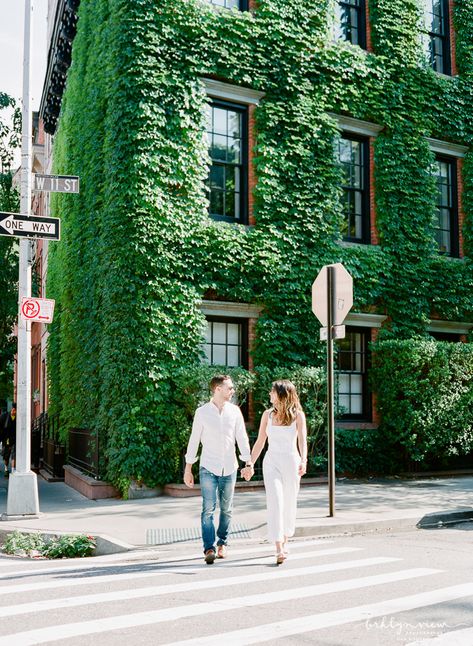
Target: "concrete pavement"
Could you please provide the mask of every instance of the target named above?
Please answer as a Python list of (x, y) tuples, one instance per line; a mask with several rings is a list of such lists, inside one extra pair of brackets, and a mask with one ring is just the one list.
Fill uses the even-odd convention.
[[(326, 484), (302, 487), (299, 500), (296, 536), (324, 535), (414, 527), (419, 524), (426, 526), (473, 518), (473, 476), (407, 480), (393, 479), (365, 481), (338, 480), (336, 486), (336, 512), (333, 518), (328, 517), (328, 488)], [(39, 476), (38, 483), (41, 517), (0, 522), (0, 538), (15, 529), (27, 531), (38, 530), (44, 533), (64, 532), (93, 534), (100, 537), (98, 551), (103, 554), (124, 551), (144, 546), (173, 544), (200, 539), (200, 496), (181, 498), (164, 496), (139, 500), (89, 500), (62, 482), (47, 482)], [(264, 539), (266, 532), (265, 501), (264, 488), (250, 491), (237, 489), (234, 502), (234, 524), (235, 538)], [(8, 479), (0, 477), (0, 514), (6, 513)]]

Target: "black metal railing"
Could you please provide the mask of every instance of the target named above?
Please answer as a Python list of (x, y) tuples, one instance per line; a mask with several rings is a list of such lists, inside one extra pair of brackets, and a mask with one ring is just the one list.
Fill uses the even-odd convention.
[(68, 464), (78, 469), (82, 472), (96, 479), (100, 479), (99, 466), (99, 439), (97, 433), (93, 433), (90, 429), (82, 428), (70, 428), (68, 435)]
[(42, 468), (55, 478), (64, 478), (65, 445), (61, 440), (59, 432), (60, 422), (58, 415), (49, 415), (46, 411), (32, 421), (31, 430), (31, 464), (33, 469), (38, 470)]

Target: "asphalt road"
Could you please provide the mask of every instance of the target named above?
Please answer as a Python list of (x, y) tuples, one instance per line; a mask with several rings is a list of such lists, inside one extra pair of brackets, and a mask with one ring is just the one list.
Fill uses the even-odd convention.
[(69, 561), (36, 561), (0, 556), (0, 646), (22, 646), (37, 644), (128, 646), (132, 645), (241, 646), (248, 644), (340, 646), (456, 645), (469, 646), (473, 645), (473, 527), (472, 523), (451, 528), (294, 540), (287, 562), (277, 568), (271, 545), (259, 542), (237, 541), (230, 547), (228, 559), (205, 566), (196, 542), (164, 550)]

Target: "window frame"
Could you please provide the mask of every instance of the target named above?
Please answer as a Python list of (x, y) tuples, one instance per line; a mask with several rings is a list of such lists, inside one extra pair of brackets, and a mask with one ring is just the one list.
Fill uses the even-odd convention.
[[(436, 215), (438, 226), (434, 226), (435, 235), (435, 239), (437, 243), (439, 253), (448, 257), (458, 258), (460, 249), (459, 230), (459, 211), (458, 188), (458, 163), (456, 157), (436, 153), (435, 158), (436, 171), (439, 162), (443, 163), (447, 163), (450, 169), (451, 181), (451, 201), (452, 203), (450, 207), (439, 203), (439, 197), (442, 193), (437, 189), (436, 210)], [(448, 209), (449, 213), (450, 227), (449, 231), (450, 235), (450, 251), (441, 251), (439, 242), (436, 236), (437, 232), (446, 230), (440, 228), (440, 223), (438, 215), (440, 209)], [(434, 177), (438, 178), (439, 175), (437, 171)]]
[[(238, 103), (209, 95), (207, 104), (210, 108), (217, 107), (223, 108), (227, 110), (232, 110), (241, 114), (241, 160), (239, 164), (231, 164), (213, 159), (210, 154), (210, 143), (209, 146), (209, 158), (211, 162), (208, 177), (206, 181), (209, 203), (208, 211), (209, 215), (213, 220), (222, 221), (239, 224), (248, 224), (248, 215), (249, 211), (248, 204), (248, 188), (249, 166), (248, 144), (249, 140), (249, 108), (248, 104)], [(211, 170), (214, 165), (226, 167), (237, 166), (240, 168), (240, 197), (239, 201), (240, 217), (236, 218), (220, 214), (211, 213), (211, 191), (210, 180)], [(209, 131), (206, 130), (207, 139)]]
[[(240, 367), (248, 369), (249, 349), (249, 328), (248, 319), (240, 317), (206, 315), (206, 323), (227, 323), (236, 324), (241, 326), (241, 363), (237, 366), (228, 366), (227, 364), (209, 363), (206, 365), (224, 365), (228, 368)], [(205, 337), (202, 343), (202, 347), (206, 344)], [(226, 342), (225, 346), (227, 349), (228, 345)], [(214, 345), (211, 341), (210, 346)], [(229, 353), (226, 350), (226, 355)]]
[[(238, 0), (238, 5), (237, 9), (241, 11), (248, 11), (249, 9), (249, 0)], [(215, 4), (212, 0), (209, 0), (209, 2), (212, 6), (217, 7), (221, 9), (232, 9), (232, 7), (228, 7)]]
[[(358, 21), (357, 23), (358, 43), (353, 43), (352, 39), (340, 36), (336, 36), (336, 39), (344, 42), (348, 42), (355, 46), (359, 46), (363, 49), (367, 50), (367, 31), (366, 8), (366, 0), (336, 0), (336, 4), (340, 7), (345, 6), (356, 11)], [(335, 28), (342, 33), (340, 22)], [(353, 2), (356, 2), (359, 1), (359, 6), (354, 5)]]
[[(362, 144), (361, 149), (363, 157), (362, 166), (362, 171), (363, 189), (359, 190), (342, 184), (343, 194), (342, 204), (343, 210), (343, 221), (347, 226), (347, 231), (349, 231), (350, 223), (346, 221), (346, 214), (344, 209), (346, 192), (349, 191), (354, 194), (357, 192), (361, 193), (361, 238), (353, 237), (349, 235), (342, 235), (343, 241), (351, 243), (364, 244), (371, 244), (371, 224), (370, 183), (371, 157), (370, 154), (370, 142), (369, 137), (357, 134), (347, 131), (342, 131), (339, 138), (351, 141), (356, 141)], [(338, 148), (338, 162), (342, 168), (342, 163), (340, 159), (340, 141), (337, 142)]]
[[(340, 346), (336, 345), (336, 367), (335, 371), (336, 385), (336, 400), (338, 405), (339, 400), (340, 388), (339, 375), (342, 374), (361, 374), (362, 394), (361, 392), (362, 409), (362, 413), (342, 413), (338, 415), (338, 420), (342, 422), (372, 422), (372, 416), (373, 412), (372, 403), (372, 394), (369, 385), (369, 372), (371, 365), (371, 354), (369, 345), (371, 341), (371, 329), (358, 326), (346, 326), (346, 337), (349, 334), (358, 334), (361, 336), (363, 347), (361, 351), (362, 355), (362, 362), (364, 362), (364, 368), (361, 372), (349, 371), (343, 371), (338, 368), (339, 362)], [(351, 390), (347, 393), (341, 393), (351, 395)]]
[[(429, 25), (425, 24), (425, 33), (428, 38), (428, 52), (429, 66), (438, 73), (450, 76), (452, 75), (452, 58), (450, 30), (450, 24), (451, 20), (449, 2), (448, 0), (440, 0), (443, 18), (443, 24), (444, 34), (437, 32), (431, 31), (433, 20)], [(437, 38), (442, 44), (442, 51), (443, 69), (437, 69), (435, 57), (432, 53), (432, 44)], [(424, 0), (429, 3), (429, 9), (426, 5), (426, 15), (432, 16), (431, 10), (433, 0)]]

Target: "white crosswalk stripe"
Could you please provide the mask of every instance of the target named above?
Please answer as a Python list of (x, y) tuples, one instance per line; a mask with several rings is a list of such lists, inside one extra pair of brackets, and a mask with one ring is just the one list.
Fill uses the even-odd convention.
[(436, 604), (468, 596), (473, 595), (473, 583), (467, 583), (419, 594), (379, 602), (370, 604), (302, 617), (296, 619), (261, 625), (254, 628), (222, 633), (215, 635), (169, 643), (165, 646), (216, 646), (223, 643), (227, 646), (247, 646), (321, 629), (369, 619)]
[[(5, 573), (5, 584), (0, 590), (0, 606), (1, 646), (32, 646), (37, 644), (78, 643), (77, 638), (90, 636), (86, 643), (127, 644), (133, 631), (140, 635), (142, 644), (176, 646), (239, 646), (271, 642), (329, 628), (429, 607), (473, 595), (473, 582), (442, 587), (438, 582), (443, 570), (426, 567), (407, 567), (402, 565), (404, 558), (387, 555), (362, 555), (364, 547), (327, 545), (333, 541), (311, 541), (294, 541), (287, 565), (275, 568), (271, 545), (254, 545), (231, 550), (230, 558), (210, 567), (204, 564), (201, 555), (170, 552), (167, 559), (102, 563), (94, 562), (20, 569), (14, 564), (15, 572)], [(410, 646), (444, 646), (473, 644), (473, 630), (450, 632), (451, 641), (428, 640), (413, 642)], [(311, 599), (329, 598), (324, 611), (314, 614)], [(399, 589), (409, 581), (421, 591), (416, 594), (399, 595)], [(251, 622), (232, 620), (251, 612)], [(202, 625), (209, 634), (194, 632), (193, 625)], [(143, 636), (147, 630), (153, 633), (148, 642)], [(209, 622), (205, 618), (216, 616), (222, 620)], [(182, 627), (180, 634), (172, 629), (173, 625)], [(281, 609), (281, 617), (274, 613), (274, 607)], [(291, 614), (284, 616), (285, 608), (292, 608)], [(79, 586), (89, 586), (81, 595)], [(348, 599), (357, 599), (358, 605), (351, 604)], [(362, 589), (365, 597), (360, 605)]]
[[(191, 573), (200, 572), (202, 568), (201, 564), (177, 569), (173, 567), (174, 561), (171, 561), (169, 566), (160, 567), (158, 563), (152, 571), (142, 572), (133, 571), (133, 572), (122, 574), (94, 574), (93, 572), (88, 575), (81, 578), (73, 577), (63, 577), (59, 580), (18, 584), (14, 585), (10, 584), (0, 589), (0, 595), (10, 595), (14, 593), (20, 593), (73, 586), (98, 584), (130, 580), (145, 579), (165, 575), (171, 573)], [(311, 557), (319, 558), (323, 556), (337, 555), (356, 552), (361, 550), (361, 548), (331, 548), (326, 550), (320, 550), (291, 555), (291, 560), (294, 561), (304, 559)], [(274, 557), (270, 557), (263, 557), (258, 560), (262, 563), (271, 563)], [(241, 565), (249, 564), (252, 562), (243, 560), (237, 562)], [(219, 569), (224, 569), (232, 566), (223, 564), (219, 564)]]
[[(29, 604), (22, 604), (0, 608), (0, 617), (7, 617), (35, 611), (36, 612), (57, 609), (63, 607), (73, 607), (110, 601), (124, 600), (175, 593), (217, 588), (225, 586), (249, 584), (260, 581), (267, 581), (304, 576), (343, 569), (363, 568), (398, 561), (391, 557), (374, 557), (340, 563), (326, 564), (282, 571), (268, 572), (195, 582), (149, 587), (133, 590), (129, 590), (81, 596), (49, 601), (40, 601)], [(427, 570), (425, 574), (437, 572), (439, 570)]]

